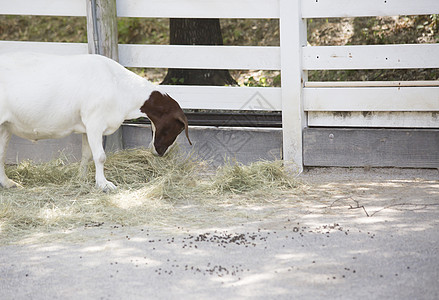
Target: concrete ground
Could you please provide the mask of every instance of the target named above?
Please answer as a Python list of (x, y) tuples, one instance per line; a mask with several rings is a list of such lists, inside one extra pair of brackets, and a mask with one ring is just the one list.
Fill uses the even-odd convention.
[(59, 234), (50, 242), (29, 238), (10, 245), (0, 246), (0, 299), (270, 299), (439, 299), (439, 178), (437, 170), (349, 169), (313, 169), (300, 176), (308, 186), (303, 192), (286, 197), (282, 203), (248, 205), (241, 219), (199, 223), (182, 219), (180, 223), (126, 228), (118, 225), (104, 224), (72, 230)]

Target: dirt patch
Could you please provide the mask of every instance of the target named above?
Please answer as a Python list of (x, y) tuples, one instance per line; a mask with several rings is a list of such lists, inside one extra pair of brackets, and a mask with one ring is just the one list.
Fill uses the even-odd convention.
[(398, 210), (423, 209), (429, 206), (439, 206), (439, 172), (435, 169), (409, 169), (387, 168), (314, 168), (306, 171), (301, 175), (301, 179), (308, 184), (306, 194), (309, 199), (320, 200), (326, 205), (325, 209), (329, 211), (336, 209), (341, 209), (358, 210), (359, 213), (369, 217), (377, 216), (383, 211), (389, 209)]
[(357, 299), (382, 298), (386, 299), (417, 298), (422, 294), (425, 299), (437, 299), (439, 220), (439, 183), (437, 170), (363, 169), (322, 168), (309, 170), (295, 179), (302, 181), (301, 188), (280, 193), (246, 194), (230, 194), (226, 200), (208, 204), (190, 199), (173, 204), (166, 214), (136, 226), (93, 221), (87, 222), (81, 227), (59, 230), (36, 230), (16, 239), (12, 245), (0, 245), (0, 298), (33, 298), (37, 299), (68, 298), (138, 299), (148, 295), (153, 298), (180, 299), (190, 295), (199, 298), (262, 298), (303, 299)]
[[(144, 191), (149, 188), (140, 186), (122, 189), (118, 193), (107, 195), (96, 191), (86, 192), (91, 185), (79, 185), (78, 193), (70, 192), (65, 198), (66, 205), (62, 206), (55, 196), (44, 191), (45, 187), (33, 187), (27, 191), (1, 191), (0, 200), (9, 205), (4, 207), (2, 240), (8, 243), (21, 243), (52, 242), (56, 240), (74, 241), (105, 236), (116, 226), (126, 228), (144, 226), (160, 230), (173, 231), (183, 227), (189, 230), (198, 230), (202, 228), (218, 228), (258, 222), (266, 223), (275, 228), (282, 228), (287, 220), (309, 221), (311, 215), (316, 227), (325, 222), (333, 222), (332, 217), (336, 214), (355, 221), (364, 218), (377, 221), (383, 214), (439, 208), (439, 178), (437, 170), (417, 169), (397, 169), (321, 168), (309, 169), (293, 180), (297, 184), (289, 188), (279, 187), (262, 188), (248, 185), (244, 177), (257, 176), (249, 170), (236, 168), (226, 174), (233, 174), (225, 181), (232, 189), (236, 189), (242, 185), (246, 188), (245, 192), (233, 193), (229, 192), (216, 194), (209, 190), (195, 193), (193, 197), (182, 194), (181, 199), (175, 192), (182, 188), (175, 184), (172, 198), (154, 197)], [(37, 203), (40, 207), (35, 208), (33, 217), (26, 213), (7, 223), (7, 213), (18, 212), (33, 206), (28, 203), (35, 195), (39, 197)], [(25, 195), (25, 201), (8, 199), (15, 192)], [(12, 229), (20, 231), (12, 237), (10, 233)], [(264, 173), (273, 176), (272, 169)], [(257, 185), (265, 185), (262, 181)]]

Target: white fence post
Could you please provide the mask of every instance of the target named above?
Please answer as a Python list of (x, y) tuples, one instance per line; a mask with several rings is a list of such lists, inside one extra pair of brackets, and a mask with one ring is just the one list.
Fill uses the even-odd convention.
[[(119, 61), (118, 48), (117, 15), (116, 6), (116, 0), (87, 0), (87, 32), (89, 53), (94, 54), (98, 54), (106, 56), (116, 61)], [(105, 151), (114, 152), (123, 149), (122, 130), (118, 129), (115, 133), (105, 138)]]
[(118, 44), (117, 23), (116, 0), (87, 0), (87, 32), (89, 53), (103, 55), (117, 61), (119, 60), (118, 53)]
[(306, 118), (303, 107), (303, 101), (302, 96), (304, 83), (307, 79), (307, 74), (302, 69), (302, 47), (306, 46), (307, 39), (306, 22), (301, 16), (301, 0), (280, 0), (280, 36), (281, 60), (282, 109), (283, 135), (283, 156), (285, 163), (289, 164), (293, 163), (300, 173), (303, 171), (302, 129), (306, 126)]

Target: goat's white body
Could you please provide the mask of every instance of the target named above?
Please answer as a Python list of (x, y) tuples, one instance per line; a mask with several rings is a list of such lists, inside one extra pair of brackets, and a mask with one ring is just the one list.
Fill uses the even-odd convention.
[(14, 54), (0, 55), (0, 124), (4, 124), (13, 133), (21, 137), (34, 140), (63, 137), (73, 132), (80, 133), (86, 133), (87, 125), (94, 124), (101, 126), (104, 134), (111, 134), (118, 128), (123, 121), (129, 118), (141, 116), (140, 107), (147, 99), (149, 93), (154, 90), (154, 85), (150, 84), (144, 79), (127, 70), (108, 58), (94, 55), (60, 56), (16, 53)]
[(142, 105), (156, 88), (152, 83), (126, 69), (110, 59), (96, 55), (59, 56), (30, 53), (9, 53), (0, 56), (0, 184), (7, 187), (14, 185), (4, 174), (3, 160), (10, 134), (14, 134), (23, 138), (34, 140), (62, 137), (74, 132), (83, 134), (83, 154), (82, 165), (83, 169), (92, 155), (96, 165), (96, 183), (98, 187), (105, 189), (113, 189), (114, 185), (106, 180), (103, 174), (103, 164), (105, 160), (105, 154), (102, 148), (102, 135), (109, 135), (118, 129), (124, 120), (146, 115), (139, 110)]

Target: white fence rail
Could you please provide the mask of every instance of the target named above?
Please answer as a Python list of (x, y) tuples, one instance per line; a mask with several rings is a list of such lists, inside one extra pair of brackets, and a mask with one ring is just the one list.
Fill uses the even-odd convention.
[[(200, 17), (209, 18), (280, 18), (280, 0), (224, 0), (220, 1), (210, 0), (201, 1), (193, 0), (187, 0), (183, 1), (175, 0), (117, 0), (118, 17), (133, 17), (166, 18), (173, 17), (196, 18)], [(358, 0), (292, 0), (296, 4), (300, 2), (302, 18), (356, 17), (375, 16), (420, 15), (436, 14), (439, 10), (437, 0), (424, 0), (420, 1), (406, 0), (370, 0), (366, 1)], [(1, 13), (12, 15), (42, 15), (65, 16), (86, 16), (86, 3), (82, 0), (16, 0), (12, 1), (1, 0)]]
[(406, 0), (369, 0), (365, 1), (359, 0), (302, 0), (301, 3), (302, 18), (318, 18), (341, 17), (356, 17), (379, 16), (417, 15), (425, 15), (434, 14), (439, 11), (439, 3), (435, 0), (424, 0), (420, 1)]
[[(439, 118), (435, 117), (439, 109), (439, 87), (437, 82), (351, 82), (319, 83), (307, 82), (307, 70), (439, 68), (439, 44), (334, 46), (308, 46), (306, 39), (306, 19), (315, 18), (439, 14), (439, 1), (435, 0), (295, 0), (207, 0), (203, 1), (189, 0), (117, 0), (117, 13), (119, 17), (178, 18), (275, 18), (280, 20), (280, 47), (200, 46), (144, 45), (119, 45), (119, 59), (122, 64), (129, 67), (171, 68), (193, 68), (281, 70), (282, 88), (249, 88), (227, 87), (171, 86), (166, 87), (181, 103), (184, 108), (225, 109), (282, 110), (284, 133), (284, 158), (302, 165), (302, 129), (307, 126), (412, 127), (439, 127)], [(86, 0), (0, 0), (0, 14), (19, 15), (86, 16)], [(32, 50), (42, 52), (64, 54), (87, 53), (87, 44), (0, 41), (0, 52)]]
[(439, 68), (439, 44), (408, 44), (406, 45), (371, 45), (339, 46), (321, 46), (305, 47), (303, 50), (303, 69), (308, 70), (370, 69), (392, 69), (415, 68)]
[[(236, 46), (196, 46), (174, 45), (147, 45), (119, 44), (119, 60), (121, 64), (127, 67), (170, 68), (179, 68), (198, 69), (202, 68), (215, 69), (233, 69), (248, 70), (252, 69), (263, 70), (280, 70), (280, 47), (256, 47), (248, 46), (244, 47)], [(30, 42), (6, 41), (0, 41), (1, 52), (14, 51), (33, 51), (47, 53), (55, 53), (69, 55), (83, 53), (88, 53), (87, 44), (83, 43)]]
[[(279, 0), (266, 1), (262, 0), (223, 0), (219, 1), (213, 0), (186, 0), (182, 1), (176, 0), (117, 0), (117, 11), (119, 17), (175, 18), (279, 18)], [(1, 0), (1, 14), (20, 15), (41, 15), (64, 16), (86, 16), (86, 0), (13, 0), (15, 1)]]
[[(320, 83), (306, 82), (303, 91), (303, 101), (304, 109), (307, 113), (307, 126), (346, 127), (390, 127), (439, 128), (439, 120), (436, 113), (439, 109), (439, 86), (437, 82), (332, 82)], [(369, 45), (347, 46), (326, 46), (304, 47), (303, 52), (302, 69), (307, 70), (340, 70), (375, 69), (439, 68), (439, 44), (417, 44), (413, 45)], [(384, 16), (413, 15), (435, 14), (439, 13), (439, 2), (435, 0), (426, 0), (420, 1), (402, 0), (398, 1), (386, 0), (355, 1), (349, 0), (302, 0), (302, 18), (309, 18)]]

